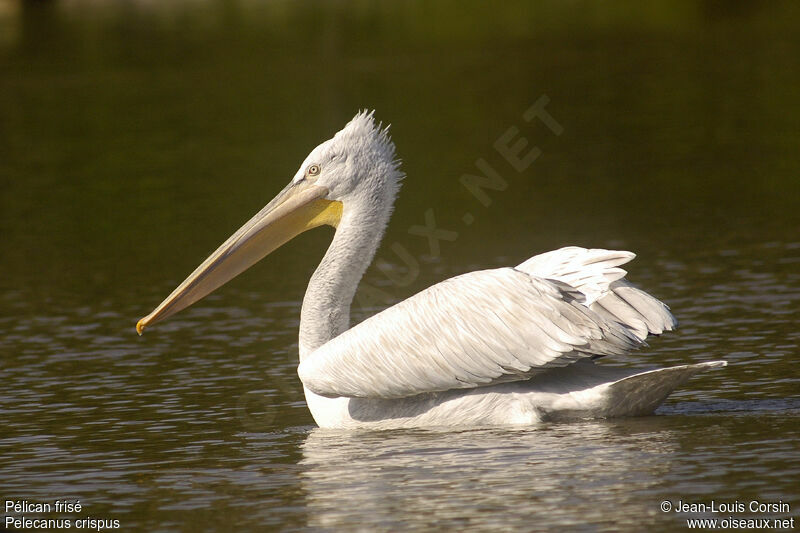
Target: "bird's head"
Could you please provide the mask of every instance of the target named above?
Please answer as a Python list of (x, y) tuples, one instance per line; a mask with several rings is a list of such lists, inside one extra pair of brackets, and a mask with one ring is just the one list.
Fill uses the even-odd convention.
[(378, 194), (390, 194), (393, 198), (399, 186), (402, 174), (399, 170), (399, 162), (395, 158), (395, 147), (388, 134), (388, 128), (383, 128), (373, 120), (373, 112), (360, 112), (341, 130), (332, 138), (317, 146), (305, 159), (292, 180), (290, 186), (301, 186), (305, 183), (327, 189), (326, 199), (353, 204), (361, 197)]
[(365, 219), (364, 223), (385, 223), (403, 176), (399, 169), (399, 162), (395, 158), (395, 149), (387, 130), (375, 123), (372, 112), (359, 112), (341, 131), (332, 138), (316, 147), (306, 158), (288, 185), (269, 203), (230, 237), (212, 254), (153, 311), (136, 324), (139, 335), (147, 327), (161, 321), (196, 302), (233, 278), (300, 233), (322, 225), (338, 226), (344, 216), (363, 216), (368, 219), (382, 212), (383, 216), (374, 221)]

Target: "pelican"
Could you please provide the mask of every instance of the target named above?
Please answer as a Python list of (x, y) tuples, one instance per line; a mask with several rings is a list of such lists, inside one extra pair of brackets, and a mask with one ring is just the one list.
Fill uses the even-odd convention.
[(350, 307), (358, 285), (379, 246), (403, 176), (388, 129), (374, 121), (374, 112), (361, 111), (333, 137), (311, 151), (286, 187), (191, 273), (159, 306), (137, 323), (137, 333), (200, 300), (300, 233), (325, 224), (336, 228), (331, 244), (311, 278), (303, 300), (299, 330), (299, 374), (311, 414), (318, 425), (325, 428), (518, 425), (553, 420), (645, 415), (653, 412), (673, 390), (698, 372), (727, 364), (715, 361), (646, 370), (604, 366), (594, 363), (599, 357), (619, 355), (645, 345), (645, 338), (671, 330), (678, 324), (666, 305), (628, 282), (621, 266), (634, 258), (632, 252), (568, 247), (535, 256), (516, 266), (471, 272), (440, 282), (350, 328)]

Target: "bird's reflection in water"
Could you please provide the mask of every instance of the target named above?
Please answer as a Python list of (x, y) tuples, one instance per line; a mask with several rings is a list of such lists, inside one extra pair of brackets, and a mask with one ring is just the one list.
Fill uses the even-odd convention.
[(658, 487), (668, 470), (676, 446), (672, 432), (660, 426), (657, 417), (614, 421), (595, 421), (520, 429), (478, 429), (459, 432), (427, 430), (379, 432), (350, 432), (314, 429), (303, 443), (302, 482), (306, 495), (309, 527), (396, 530), (401, 527), (520, 528), (527, 530), (580, 524), (635, 525), (667, 519), (658, 510)]

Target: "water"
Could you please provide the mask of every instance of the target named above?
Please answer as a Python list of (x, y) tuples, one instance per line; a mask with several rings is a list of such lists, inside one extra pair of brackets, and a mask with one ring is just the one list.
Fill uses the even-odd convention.
[[(792, 3), (658, 3), (619, 12), (572, 4), (421, 4), (182, 2), (168, 4), (4, 1), (0, 1), (0, 350), (2, 361), (0, 487), (4, 500), (80, 500), (84, 511), (62, 517), (112, 519), (133, 531), (287, 529), (302, 530), (495, 529), (686, 530), (686, 517), (753, 517), (750, 513), (663, 513), (660, 502), (789, 502), (790, 512), (755, 516), (796, 516), (800, 500), (800, 399), (796, 363), (800, 333), (800, 160), (798, 156), (798, 12)], [(356, 320), (444, 278), (466, 271), (517, 263), (533, 254), (569, 244), (635, 250), (630, 278), (669, 303), (682, 325), (638, 354), (606, 364), (663, 366), (725, 358), (730, 366), (698, 376), (674, 394), (654, 417), (523, 428), (339, 433), (315, 430), (295, 375), (297, 326), (303, 289), (331, 234), (323, 229), (301, 236), (224, 289), (138, 338), (133, 327), (220, 242), (283, 187), (307, 152), (365, 106), (390, 123), (407, 176), (389, 232), (353, 308)], [(508, 184), (486, 207), (459, 184), (482, 157)], [(543, 154), (519, 173), (497, 153), (492, 143), (512, 126)], [(430, 209), (439, 228), (458, 233), (435, 248), (408, 229), (423, 224)], [(521, 115), (543, 96), (562, 133)]]

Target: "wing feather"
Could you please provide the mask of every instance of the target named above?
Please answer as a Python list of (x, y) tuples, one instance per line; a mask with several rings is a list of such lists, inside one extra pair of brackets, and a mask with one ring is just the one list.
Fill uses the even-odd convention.
[(574, 247), (567, 247), (535, 256), (521, 264), (517, 268), (543, 278), (561, 281), (581, 292), (586, 298), (586, 305), (606, 319), (617, 322), (642, 341), (650, 334), (660, 334), (674, 329), (677, 325), (677, 321), (665, 304), (623, 279), (626, 273), (620, 266), (632, 260), (635, 256), (632, 252)]
[(643, 344), (647, 335), (672, 329), (677, 323), (664, 304), (624, 280), (626, 272), (618, 267), (635, 257), (629, 252), (569, 247), (536, 256), (516, 267), (473, 272), (444, 281), (368, 319), (328, 342), (304, 359), (297, 371), (305, 386), (316, 393), (329, 396), (395, 398), (453, 389), (478, 387), (503, 381), (523, 380), (548, 368), (566, 366), (584, 358), (622, 354)]

